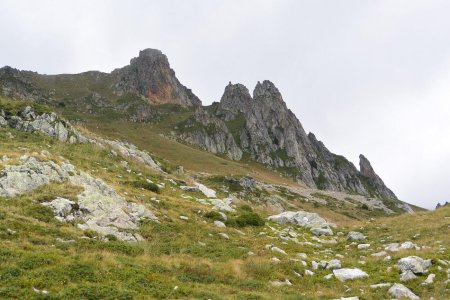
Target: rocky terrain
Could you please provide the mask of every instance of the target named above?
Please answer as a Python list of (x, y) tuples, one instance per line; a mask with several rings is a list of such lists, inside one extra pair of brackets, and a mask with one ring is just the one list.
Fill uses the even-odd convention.
[(167, 57), (159, 50), (147, 49), (140, 52), (138, 57), (132, 59), (130, 65), (115, 70), (109, 74), (94, 72), (70, 75), (40, 75), (36, 73), (20, 71), (7, 67), (0, 69), (0, 86), (3, 94), (16, 99), (34, 99), (51, 105), (72, 116), (74, 111), (109, 115), (118, 113), (123, 117), (136, 121), (147, 122), (165, 122), (164, 117), (168, 113), (161, 110), (161, 105), (177, 105), (182, 109), (169, 133), (176, 139), (216, 154), (222, 154), (233, 160), (253, 160), (304, 183), (309, 187), (324, 190), (353, 192), (364, 195), (384, 199), (398, 199), (374, 171), (366, 157), (360, 155), (360, 171), (345, 158), (330, 152), (312, 133), (306, 134), (299, 120), (287, 107), (279, 91), (271, 81), (258, 82), (251, 96), (247, 88), (240, 84), (228, 84), (220, 101), (208, 107), (202, 106), (200, 100), (188, 89), (179, 82), (169, 64)]
[[(252, 96), (244, 85), (229, 83), (220, 102), (206, 107), (186, 88), (179, 83), (163, 54), (156, 50), (145, 50), (128, 65), (109, 74), (94, 72), (72, 75), (43, 75), (6, 68), (0, 69), (0, 87), (5, 96), (0, 99), (0, 298), (11, 299), (351, 299), (448, 299), (450, 295), (450, 209), (444, 204), (439, 210), (428, 212), (399, 200), (375, 172), (367, 158), (361, 155), (359, 170), (343, 157), (331, 153), (312, 133), (306, 134), (299, 120), (286, 106), (278, 89), (269, 81), (258, 82)], [(109, 117), (125, 116), (117, 120)]]

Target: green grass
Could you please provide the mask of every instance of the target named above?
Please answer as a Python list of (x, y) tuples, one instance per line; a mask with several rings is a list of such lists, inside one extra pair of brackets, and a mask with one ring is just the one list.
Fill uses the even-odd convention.
[(11, 100), (11, 99), (0, 96), (0, 110), (3, 110), (6, 114), (15, 116), (16, 115), (20, 112), (22, 112), (27, 106), (31, 106), (35, 112), (35, 113), (39, 114), (46, 113), (50, 113), (52, 110), (46, 105), (35, 101), (15, 100)]
[[(138, 230), (146, 242), (131, 244), (115, 240), (99, 241), (95, 232), (84, 232), (76, 228), (76, 223), (61, 223), (55, 220), (50, 211), (39, 204), (59, 196), (75, 200), (82, 188), (65, 183), (52, 183), (15, 198), (0, 198), (0, 298), (11, 299), (181, 299), (329, 299), (347, 296), (358, 296), (362, 299), (391, 298), (385, 290), (373, 291), (368, 285), (383, 282), (398, 282), (399, 275), (396, 269), (386, 270), (401, 257), (415, 254), (425, 258), (437, 258), (450, 259), (450, 207), (436, 211), (370, 220), (371, 212), (357, 207), (338, 206), (338, 201), (324, 194), (315, 195), (330, 201), (330, 206), (314, 206), (311, 202), (281, 187), (278, 192), (246, 191), (234, 213), (227, 213), (229, 228), (217, 228), (211, 223), (220, 215), (211, 208), (193, 200), (180, 198), (182, 193), (160, 175), (126, 157), (109, 155), (109, 149), (102, 149), (92, 145), (71, 145), (59, 142), (40, 134), (28, 134), (9, 129), (0, 129), (0, 155), (8, 155), (12, 160), (0, 163), (0, 169), (6, 164), (18, 164), (20, 156), (47, 149), (51, 154), (49, 158), (60, 164), (63, 157), (70, 160), (77, 168), (103, 180), (126, 199), (147, 205), (159, 218), (159, 222), (142, 222)], [(281, 240), (278, 234), (271, 229), (281, 230), (286, 227), (265, 220), (273, 211), (266, 199), (275, 194), (282, 196), (289, 205), (318, 213), (336, 223), (344, 235), (337, 238), (337, 244), (328, 244), (318, 248)], [(201, 176), (200, 181), (214, 188), (224, 186), (237, 193), (244, 192), (241, 188), (225, 182), (225, 176), (231, 173), (237, 178), (253, 171), (260, 171), (257, 166), (233, 162), (189, 148), (185, 154), (195, 161), (190, 164), (198, 170), (209, 169), (211, 176)], [(371, 275), (366, 279), (342, 283), (334, 279), (328, 280), (322, 278), (331, 271), (317, 270), (315, 276), (298, 278), (292, 272), (304, 273), (305, 267), (296, 260), (299, 251), (307, 254), (308, 270), (312, 260), (330, 260), (337, 253), (344, 255), (342, 261), (343, 267), (359, 267)], [(431, 286), (420, 285), (426, 276), (405, 284), (423, 298), (447, 298), (449, 286), (444, 284), (445, 272), (434, 265), (429, 270), (437, 275), (436, 282)], [(427, 245), (430, 249), (392, 254), (393, 262), (388, 263), (369, 255), (385, 247), (381, 240), (388, 242), (412, 240), (420, 246)], [(116, 137), (126, 132), (121, 127), (115, 135), (111, 132), (116, 124), (124, 124), (134, 139), (147, 149), (157, 149), (158, 135), (153, 133), (151, 142), (144, 133), (150, 132), (151, 124), (131, 124), (118, 122), (104, 129)], [(352, 229), (368, 235), (371, 249), (361, 251), (346, 241), (345, 234)], [(157, 153), (162, 157), (171, 157), (170, 162), (176, 164), (179, 160), (189, 164), (187, 157), (179, 157), (186, 146), (178, 144), (170, 155), (161, 150), (175, 144), (165, 139)], [(294, 227), (301, 241), (311, 241), (312, 236), (308, 229)], [(152, 187), (140, 184), (147, 178), (156, 183), (165, 183), (167, 187), (155, 191)], [(269, 281), (289, 279), (293, 285), (288, 287), (273, 288)], [(266, 244), (273, 244), (288, 252), (286, 256), (266, 249)], [(271, 182), (282, 181), (274, 172), (259, 174), (259, 178), (279, 178)], [(48, 295), (36, 294), (32, 288), (48, 290)], [(173, 177), (177, 182), (189, 179), (184, 175)], [(270, 261), (275, 255), (282, 261), (278, 263)], [(13, 133), (14, 139), (7, 138), (6, 131)], [(225, 239), (218, 233), (226, 233), (231, 239)], [(247, 197), (259, 200), (251, 203), (246, 201)], [(180, 215), (188, 216), (188, 221), (180, 220)], [(124, 168), (121, 163), (128, 160), (128, 167)], [(359, 260), (365, 260), (366, 265), (359, 265)], [(344, 211), (358, 219), (345, 216)]]

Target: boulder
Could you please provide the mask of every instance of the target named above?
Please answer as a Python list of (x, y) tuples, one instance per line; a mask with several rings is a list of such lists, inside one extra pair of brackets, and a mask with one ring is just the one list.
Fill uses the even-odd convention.
[(277, 223), (284, 225), (298, 225), (298, 226), (310, 228), (312, 233), (318, 235), (332, 235), (333, 233), (330, 227), (331, 224), (317, 214), (303, 211), (299, 211), (295, 212), (291, 211), (286, 211), (277, 215), (269, 216), (268, 219)]
[(196, 193), (200, 192), (200, 189), (198, 187), (194, 186), (180, 186), (180, 189), (187, 192), (191, 192)]
[(419, 300), (420, 298), (416, 295), (409, 289), (403, 285), (401, 284), (394, 284), (389, 290), (389, 292), (393, 297), (398, 298), (407, 298), (411, 300)]
[(347, 239), (351, 241), (365, 240), (366, 238), (367, 237), (363, 234), (359, 232), (355, 231), (350, 231), (347, 236)]
[(227, 226), (221, 221), (216, 221), (218, 220), (214, 221), (214, 225), (219, 228), (224, 228)]
[(369, 275), (365, 272), (357, 268), (344, 268), (342, 269), (337, 269), (333, 270), (334, 275), (338, 280), (343, 281), (357, 279), (369, 277)]
[(420, 249), (417, 245), (409, 241), (402, 243), (392, 243), (388, 244), (385, 248), (386, 251), (392, 252), (396, 252), (401, 250)]
[(278, 281), (280, 280), (272, 281), (271, 280), (270, 285), (274, 287), (289, 286), (293, 285), (292, 284), (287, 278), (285, 281)]
[(411, 256), (403, 258), (399, 260), (397, 265), (401, 271), (403, 273), (407, 271), (410, 271), (415, 274), (421, 274), (425, 273), (428, 267), (431, 266), (431, 260), (425, 260), (417, 256)]
[(429, 274), (425, 281), (421, 284), (424, 285), (432, 284), (434, 281), (434, 279), (436, 275), (434, 274)]
[(44, 202), (40, 204), (51, 208), (54, 214), (56, 219), (60, 221), (71, 221), (78, 217), (82, 217), (83, 209), (80, 209), (79, 205), (75, 202), (68, 199), (58, 197), (50, 202)]
[(333, 235), (333, 233), (332, 229), (328, 227), (326, 228), (319, 228), (315, 227), (317, 228), (311, 228), (310, 230), (312, 234), (319, 236), (329, 236)]
[(202, 184), (198, 183), (194, 183), (194, 187), (195, 185), (206, 197), (211, 198), (216, 198), (216, 191), (213, 190), (209, 188)]
[(333, 259), (333, 260), (328, 261), (326, 267), (326, 269), (331, 270), (340, 269), (341, 267), (341, 261), (337, 259)]
[(417, 278), (417, 276), (410, 270), (408, 270), (406, 271), (402, 273), (401, 273), (400, 277), (400, 281), (407, 281), (412, 280)]
[(358, 244), (357, 249), (360, 250), (364, 250), (369, 248), (370, 246), (370, 244)]

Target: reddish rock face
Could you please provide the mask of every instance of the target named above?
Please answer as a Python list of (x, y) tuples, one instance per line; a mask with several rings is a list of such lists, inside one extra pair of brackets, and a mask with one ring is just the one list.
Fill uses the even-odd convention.
[(139, 95), (148, 99), (151, 104), (164, 104), (168, 103), (181, 105), (186, 107), (196, 105), (201, 105), (201, 101), (193, 94), (191, 90), (182, 85), (175, 76), (175, 72), (171, 69), (168, 59), (161, 51), (153, 49), (145, 49), (140, 52), (138, 57), (132, 59), (129, 65), (121, 69), (114, 71), (118, 76), (119, 79), (115, 86), (116, 90), (120, 92), (130, 93)]

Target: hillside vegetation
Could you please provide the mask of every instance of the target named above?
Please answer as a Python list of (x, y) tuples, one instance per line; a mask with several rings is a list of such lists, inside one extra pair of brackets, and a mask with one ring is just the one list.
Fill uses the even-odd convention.
[[(43, 184), (28, 192), (10, 197), (0, 197), (0, 298), (13, 299), (323, 299), (357, 296), (361, 299), (390, 299), (389, 286), (400, 281), (400, 271), (396, 266), (399, 259), (412, 255), (433, 260), (426, 272), (411, 280), (402, 283), (423, 299), (448, 299), (450, 286), (450, 208), (399, 215), (394, 205), (385, 207), (393, 209), (393, 216), (387, 216), (384, 210), (362, 205), (366, 198), (359, 195), (312, 191), (257, 164), (231, 161), (176, 142), (153, 132), (151, 124), (119, 121), (107, 123), (86, 119), (85, 127), (79, 130), (85, 134), (95, 136), (86, 129), (110, 139), (126, 139), (147, 150), (158, 160), (163, 171), (151, 168), (134, 158), (123, 154), (113, 148), (95, 143), (65, 143), (38, 131), (26, 132), (8, 127), (0, 128), (0, 183), (8, 166), (20, 165), (29, 157), (61, 164), (69, 162), (78, 170), (104, 182), (128, 202), (142, 205), (155, 214), (157, 220), (140, 220), (138, 228), (128, 230), (143, 237), (139, 242), (124, 242), (115, 236), (78, 228), (79, 220), (64, 222), (58, 221), (49, 207), (40, 204), (61, 197), (77, 202), (84, 189), (68, 180)], [(309, 228), (295, 225), (283, 225), (266, 218), (283, 210), (316, 212), (335, 225), (332, 236), (315, 236)], [(358, 268), (367, 273), (368, 277), (342, 282), (335, 277), (327, 278), (334, 271), (316, 264), (337, 259), (343, 268)], [(193, 186), (197, 181), (214, 190), (223, 206), (227, 197), (234, 197), (228, 210), (219, 210), (201, 190), (181, 188)], [(17, 116), (30, 103), (14, 104), (7, 100), (2, 100), (0, 109)], [(411, 241), (416, 246), (375, 256), (392, 243), (402, 243)], [(363, 240), (348, 240), (348, 233), (356, 230), (368, 237)], [(422, 284), (429, 274), (435, 274), (434, 283)], [(41, 114), (49, 112), (45, 106), (34, 110)], [(387, 287), (373, 288), (369, 285), (389, 283)], [(186, 172), (177, 172), (176, 165), (184, 165)], [(371, 244), (365, 248), (358, 249), (358, 244)], [(246, 176), (257, 178), (256, 183)]]

